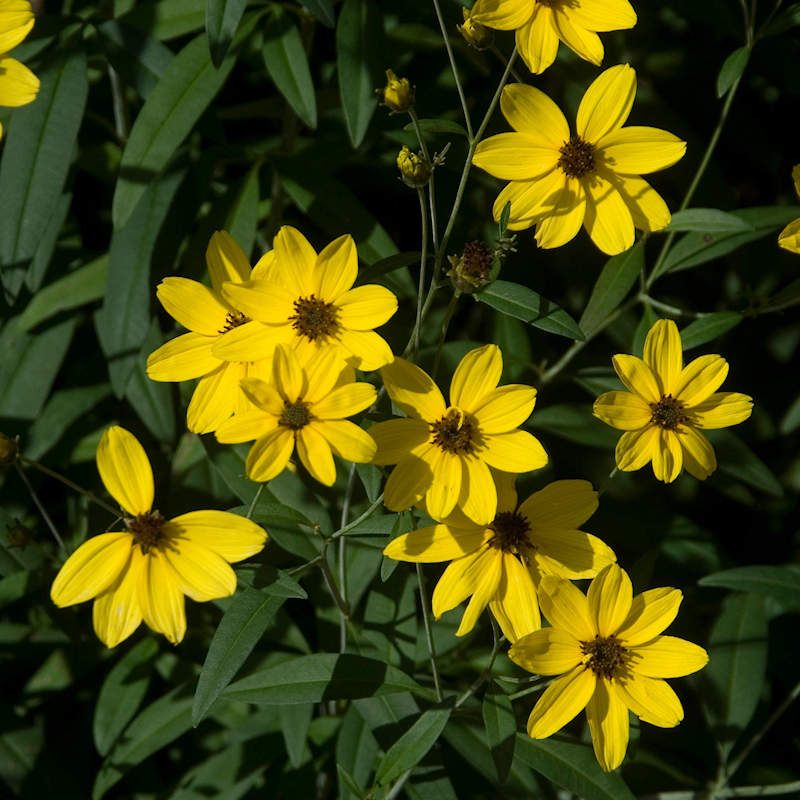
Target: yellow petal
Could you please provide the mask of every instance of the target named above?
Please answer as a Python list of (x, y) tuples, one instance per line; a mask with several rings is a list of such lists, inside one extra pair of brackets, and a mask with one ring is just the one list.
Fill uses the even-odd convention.
[(585, 220), (587, 205), (586, 193), (582, 181), (562, 175), (562, 184), (558, 191), (547, 202), (542, 204), (536, 213), (541, 216), (536, 227), (535, 239), (539, 247), (546, 249), (552, 249), (563, 245), (572, 240)]
[(664, 200), (650, 185), (647, 181), (637, 176), (619, 175), (605, 169), (597, 169), (611, 184), (620, 195), (631, 215), (635, 229), (651, 232), (663, 230), (669, 223), (671, 219), (671, 214)]
[(627, 617), (618, 630), (617, 635), (626, 647), (645, 643), (661, 633), (670, 625), (677, 615), (683, 596), (679, 590), (669, 587), (662, 587), (643, 592), (634, 597)]
[(704, 480), (716, 470), (717, 464), (715, 453), (713, 447), (705, 437), (693, 428), (686, 426), (679, 431), (679, 441), (683, 449), (684, 466), (697, 480)]
[[(540, 74), (552, 65), (556, 57), (559, 43), (559, 38), (554, 25), (552, 9), (541, 3), (534, 3), (533, 15), (526, 23), (518, 28), (516, 32), (516, 44), (522, 58), (529, 70), (534, 74)], [(564, 140), (569, 138), (568, 133)]]
[(531, 673), (543, 675), (557, 675), (569, 672), (583, 662), (583, 654), (578, 640), (570, 633), (564, 630), (555, 628), (546, 628), (522, 637), (510, 649), (508, 655), (512, 661)]
[(147, 359), (147, 375), (152, 381), (183, 381), (204, 376), (219, 367), (223, 362), (211, 354), (211, 348), (216, 338), (190, 332), (179, 336), (166, 343), (149, 355)]
[(520, 638), (540, 629), (541, 623), (536, 587), (530, 573), (521, 563), (516, 556), (510, 553), (503, 553), (503, 572), (494, 599), (489, 602), (490, 609), (508, 640), (513, 643), (517, 642)]
[(133, 543), (131, 534), (124, 532), (111, 532), (92, 537), (85, 542), (68, 558), (59, 571), (52, 585), (50, 595), (54, 604), (59, 607), (65, 607), (87, 601), (108, 589), (126, 567), (130, 557)]
[(169, 566), (173, 569), (178, 587), (181, 592), (196, 601), (202, 602), (232, 595), (236, 588), (236, 576), (229, 564), (216, 552), (183, 538), (169, 541), (169, 546), (162, 551)]
[(752, 412), (753, 399), (745, 394), (729, 392), (716, 392), (700, 403), (688, 410), (687, 415), (692, 425), (702, 428), (709, 429), (728, 427), (742, 422), (749, 418)]
[(241, 393), (240, 382), (245, 377), (245, 364), (236, 362), (224, 362), (219, 368), (199, 381), (191, 399), (187, 414), (187, 426), (191, 432), (200, 434), (213, 432), (233, 414), (239, 403), (239, 397)]
[(643, 354), (645, 363), (650, 367), (656, 377), (662, 395), (670, 394), (675, 395), (677, 380), (683, 368), (682, 343), (676, 324), (671, 320), (660, 319), (650, 328), (645, 341)]
[(384, 487), (384, 505), (391, 511), (402, 511), (418, 503), (426, 493), (433, 479), (433, 473), (428, 463), (421, 456), (412, 454), (401, 459), (390, 475)]
[(383, 555), (396, 560), (423, 563), (432, 563), (456, 559), (473, 552), (482, 546), (493, 534), (490, 530), (477, 525), (470, 529), (455, 528), (445, 524), (424, 527), (398, 537), (391, 541), (383, 551)]
[(618, 376), (629, 391), (638, 395), (647, 403), (657, 403), (661, 397), (659, 383), (651, 368), (641, 359), (635, 356), (624, 354), (617, 354), (612, 358), (612, 363)]
[(410, 417), (431, 422), (439, 420), (444, 414), (446, 409), (443, 397), (433, 380), (420, 368), (404, 359), (398, 357), (381, 369), (381, 375), (389, 395), (393, 402)]
[(561, 628), (572, 634), (578, 641), (587, 641), (593, 639), (597, 633), (587, 598), (576, 586), (567, 580), (551, 576), (544, 576), (539, 587), (539, 600), (541, 609), (544, 615), (554, 628)]
[(26, 0), (5, 0), (0, 7), (0, 53), (7, 53), (23, 41), (34, 26), (35, 19), (30, 2)]
[(98, 471), (107, 490), (126, 512), (133, 516), (137, 516), (151, 510), (154, 497), (154, 485), (152, 469), (142, 446), (130, 432), (119, 426), (112, 426), (105, 431), (97, 448), (96, 456)]
[(479, 525), (487, 525), (493, 521), (496, 515), (498, 507), (498, 497), (494, 481), (487, 465), (479, 459), (473, 456), (464, 456), (462, 460), (462, 483), (457, 505), (470, 520)]
[(93, 625), (96, 635), (107, 647), (112, 648), (126, 639), (133, 633), (142, 621), (139, 586), (140, 576), (146, 560), (139, 548), (133, 548), (129, 561), (114, 583), (95, 599), (93, 607)]
[(593, 414), (605, 423), (619, 430), (637, 430), (650, 423), (652, 416), (652, 410), (642, 397), (634, 393), (622, 391), (611, 391), (600, 395), (595, 401), (593, 407)]
[(252, 319), (262, 323), (288, 325), (295, 312), (295, 303), (298, 299), (298, 295), (285, 285), (276, 280), (250, 279), (241, 281), (222, 283), (220, 291), (222, 296), (227, 303)]
[(708, 654), (703, 648), (683, 639), (671, 636), (658, 636), (649, 642), (630, 648), (631, 656), (631, 667), (635, 673), (651, 677), (664, 678), (681, 677), (695, 672), (703, 668), (708, 661)]
[(554, 26), (559, 38), (563, 42), (581, 58), (597, 66), (601, 65), (604, 55), (604, 48), (599, 36), (594, 32), (576, 24), (577, 20), (564, 9), (557, 5), (553, 10), (552, 18)]
[(29, 104), (35, 100), (39, 90), (40, 84), (39, 80), (31, 70), (16, 59), (5, 57), (0, 59), (0, 106), (17, 107)]
[[(240, 379), (240, 387), (252, 404), (266, 414), (276, 418), (280, 418), (285, 408), (285, 401), (274, 385), (258, 378), (244, 377)], [(256, 410), (251, 408), (250, 414)]]
[(398, 305), (396, 296), (390, 291), (384, 287), (376, 285), (363, 285), (350, 290), (345, 293), (338, 299), (339, 317), (341, 324), (347, 328), (360, 331), (367, 331), (382, 325), (396, 312)]
[(352, 361), (354, 367), (363, 371), (372, 371), (383, 368), (391, 363), (394, 357), (388, 344), (380, 335), (373, 331), (361, 331), (349, 329), (342, 329), (337, 336), (337, 340), (348, 355), (348, 362)]
[(174, 518), (165, 523), (162, 529), (166, 536), (186, 539), (196, 545), (201, 546), (213, 551), (229, 562), (238, 562), (254, 555), (262, 550), (266, 542), (267, 534), (263, 528), (245, 517), (228, 512), (213, 510), (205, 510), (187, 513)]
[(531, 13), (530, 3), (526, 0), (477, 0), (471, 10), (470, 17), (472, 21), (489, 27), (501, 30), (512, 30), (517, 28), (527, 20)]
[(576, 24), (590, 31), (603, 32), (628, 29), (634, 27), (637, 21), (637, 15), (627, 0), (602, 0), (598, 2), (583, 2), (568, 6), (563, 6), (563, 12)]
[(675, 727), (683, 720), (683, 710), (680, 700), (672, 689), (665, 681), (634, 674), (630, 679), (625, 679), (615, 684), (616, 691), (631, 711), (643, 721), (664, 728)]
[(597, 142), (597, 156), (607, 167), (617, 173), (637, 175), (645, 174), (667, 168), (682, 158), (686, 150), (686, 143), (673, 134), (661, 129), (643, 126), (630, 126), (610, 131)]
[(259, 410), (241, 414), (235, 414), (219, 426), (215, 432), (215, 437), (220, 443), (229, 444), (234, 444), (251, 441), (263, 437), (278, 426), (278, 419)]
[(527, 728), (530, 736), (537, 739), (546, 738), (559, 730), (572, 720), (586, 706), (593, 694), (597, 681), (593, 672), (580, 665), (551, 683), (536, 703), (528, 719)]
[(442, 452), (432, 466), (433, 472), (433, 480), (426, 494), (426, 503), (430, 516), (436, 520), (443, 520), (454, 508), (459, 496), (461, 489), (463, 470), (462, 460), (460, 456), (446, 452)]
[(587, 598), (597, 631), (601, 637), (608, 637), (616, 633), (618, 629), (626, 619), (630, 611), (632, 602), (632, 585), (629, 577), (617, 564), (613, 563), (604, 568), (589, 586)]
[(508, 226), (510, 230), (518, 230), (527, 228), (534, 224), (545, 210), (552, 208), (552, 204), (563, 184), (563, 174), (560, 169), (554, 167), (552, 171), (534, 180), (522, 182), (513, 181), (506, 186), (497, 197), (493, 206), (493, 215), (495, 220), (499, 221), (506, 204), (511, 203)]
[(356, 463), (370, 463), (376, 452), (376, 445), (374, 439), (365, 431), (357, 425), (346, 420), (328, 420), (323, 423), (315, 422), (310, 423), (309, 427), (318, 430), (332, 448), (334, 453), (344, 459)]
[(227, 231), (216, 231), (211, 237), (206, 252), (206, 262), (213, 287), (219, 293), (224, 282), (240, 283), (248, 280), (251, 272), (249, 260), (247, 256), (239, 245)]
[(783, 228), (778, 238), (778, 242), (779, 246), (793, 253), (800, 253), (800, 218), (791, 222)]
[(518, 473), (526, 472), (544, 467), (548, 462), (548, 456), (541, 444), (532, 434), (521, 430), (515, 430), (508, 433), (484, 435), (485, 450), (481, 451), (480, 456), (489, 466), (504, 471)]
[(197, 281), (180, 277), (165, 277), (157, 287), (157, 297), (166, 311), (184, 327), (193, 332), (207, 336), (219, 336), (226, 325), (226, 317), (230, 310), (212, 290)]
[(270, 480), (284, 470), (294, 448), (294, 436), (290, 430), (282, 426), (277, 427), (257, 440), (250, 449), (246, 462), (246, 474), (252, 481), (263, 482)]
[(474, 627), (480, 615), (495, 595), (499, 586), (503, 570), (503, 555), (501, 551), (487, 551), (483, 559), (484, 565), (477, 581), (471, 598), (463, 615), (459, 626), (456, 632), (456, 636), (463, 636), (470, 632)]
[(525, 84), (515, 83), (506, 86), (503, 90), (500, 102), (502, 112), (509, 124), (517, 131), (541, 140), (542, 146), (550, 146), (557, 151), (570, 137), (569, 124), (557, 104), (541, 91)]
[(275, 266), (276, 268), (275, 253), (274, 249), (263, 254), (253, 268), (249, 276), (251, 280), (269, 280), (273, 281), (277, 280)]
[(586, 206), (584, 224), (587, 232), (597, 247), (607, 255), (617, 255), (633, 246), (635, 234), (632, 215), (622, 196), (616, 189), (613, 184), (603, 177), (601, 173), (597, 172), (582, 181), (586, 189)]
[(497, 511), (502, 512), (512, 512), (517, 510), (518, 498), (515, 483), (516, 485), (517, 474), (498, 470), (489, 470), (495, 484), (497, 496)]
[(611, 67), (600, 74), (588, 88), (581, 101), (577, 115), (577, 133), (583, 140), (594, 143), (609, 132), (620, 127), (625, 123), (632, 107), (636, 92), (636, 73), (628, 64)]
[(326, 346), (319, 348), (303, 366), (307, 380), (307, 388), (304, 394), (304, 400), (312, 405), (321, 400), (331, 393), (338, 386), (342, 386), (353, 382), (352, 371), (347, 369), (342, 357), (342, 350), (336, 346)]
[(307, 425), (297, 432), (297, 449), (298, 455), (303, 464), (315, 480), (327, 486), (332, 486), (336, 478), (336, 469), (331, 448), (326, 439), (316, 425)]
[(693, 360), (682, 370), (676, 382), (675, 398), (685, 406), (691, 407), (699, 404), (708, 399), (723, 383), (728, 373), (729, 367), (728, 362), (719, 355), (704, 355)]
[(484, 571), (488, 565), (487, 559), (492, 559), (496, 552), (483, 547), (451, 562), (445, 570), (438, 582), (432, 595), (432, 608), (434, 615), (437, 619), (445, 612), (452, 609), (473, 593)]
[(356, 280), (358, 269), (358, 258), (355, 244), (351, 235), (345, 234), (332, 241), (318, 255), (316, 261), (316, 276), (318, 283), (318, 293), (317, 297), (325, 302), (332, 303), (338, 300), (342, 294), (348, 291)]
[(450, 403), (467, 413), (472, 413), (485, 402), (487, 394), (495, 390), (500, 379), (503, 364), (501, 352), (495, 344), (488, 344), (482, 347), (471, 350), (462, 358), (453, 375), (450, 386)]
[(576, 528), (584, 523), (591, 517), (598, 507), (598, 495), (588, 480), (560, 480), (551, 483), (528, 497), (520, 506), (519, 513), (526, 517), (535, 532), (538, 528), (568, 529)]
[(408, 455), (415, 448), (427, 442), (430, 438), (430, 428), (427, 422), (415, 419), (394, 419), (372, 425), (368, 430), (369, 434), (376, 441), (377, 451), (372, 463), (380, 465), (395, 464)]
[(152, 550), (146, 559), (144, 568), (140, 574), (139, 587), (139, 597), (142, 614), (145, 622), (155, 632), (161, 633), (173, 644), (179, 643), (184, 637), (186, 629), (185, 603), (184, 596), (180, 589), (177, 575), (167, 561), (163, 553), (157, 550)]
[(628, 708), (617, 689), (615, 684), (600, 677), (591, 699), (586, 706), (586, 713), (596, 758), (604, 771), (609, 772), (617, 768), (623, 761), (627, 747), (629, 736), (629, 719)]
[(314, 417), (322, 420), (342, 419), (353, 415), (367, 408), (375, 402), (377, 395), (375, 387), (366, 383), (354, 383), (338, 387), (324, 398), (312, 404), (310, 408)]
[(683, 452), (678, 434), (673, 430), (662, 429), (653, 451), (652, 461), (653, 471), (656, 478), (667, 483), (673, 482), (679, 475), (683, 465)]
[(646, 465), (653, 458), (660, 439), (659, 433), (660, 429), (655, 426), (649, 426), (639, 430), (625, 432), (618, 441), (615, 452), (616, 466), (623, 471), (635, 471)]
[(536, 178), (553, 169), (558, 159), (558, 151), (551, 146), (542, 146), (541, 140), (524, 133), (512, 132), (492, 136), (478, 143), (472, 164), (501, 179), (525, 181)]
[(554, 562), (547, 567), (557, 567), (553, 572), (563, 577), (574, 579), (593, 577), (602, 569), (617, 560), (613, 550), (599, 538), (583, 531), (558, 528), (550, 529), (537, 527), (529, 533), (530, 540), (538, 547), (537, 558), (545, 558)]
[(275, 270), (281, 277), (282, 283), (298, 297), (309, 296), (316, 288), (314, 278), (317, 254), (302, 233), (290, 226), (285, 225), (280, 228), (273, 241), (276, 263)]
[(249, 362), (272, 358), (276, 345), (292, 342), (295, 338), (293, 329), (287, 325), (269, 325), (253, 320), (251, 320), (234, 328), (216, 339), (212, 349), (212, 355), (222, 360), (231, 361)]

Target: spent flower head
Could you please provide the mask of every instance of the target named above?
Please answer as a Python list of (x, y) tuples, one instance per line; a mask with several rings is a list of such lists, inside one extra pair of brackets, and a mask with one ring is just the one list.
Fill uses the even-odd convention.
[[(0, 106), (15, 107), (26, 105), (34, 101), (39, 91), (40, 83), (35, 74), (19, 61), (5, 55), (22, 42), (34, 26), (35, 19), (30, 2), (26, 0), (0, 0)], [(0, 140), (3, 135), (3, 127), (0, 123)]]

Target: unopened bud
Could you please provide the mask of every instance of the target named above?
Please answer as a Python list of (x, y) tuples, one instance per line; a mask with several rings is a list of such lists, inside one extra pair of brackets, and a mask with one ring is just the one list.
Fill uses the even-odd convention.
[(387, 82), (385, 88), (376, 91), (382, 95), (382, 101), (385, 106), (389, 108), (391, 112), (406, 112), (414, 106), (415, 92), (414, 87), (411, 86), (407, 78), (398, 78), (390, 68), (386, 72)]
[(481, 24), (473, 21), (470, 10), (463, 8), (463, 25), (457, 25), (457, 28), (466, 42), (477, 50), (484, 50), (490, 47), (493, 41), (493, 31)]
[(483, 242), (474, 241), (465, 245), (463, 252), (460, 256), (447, 256), (452, 268), (447, 273), (456, 288), (463, 292), (472, 293), (481, 289), (492, 281), (492, 273), (495, 259), (495, 255)]
[(0, 464), (11, 464), (16, 461), (18, 453), (18, 444), (16, 439), (13, 439), (2, 433), (0, 433)]
[(429, 180), (432, 170), (431, 164), (421, 155), (413, 153), (407, 146), (403, 146), (397, 157), (397, 165), (404, 183), (411, 188), (419, 188), (425, 185)]

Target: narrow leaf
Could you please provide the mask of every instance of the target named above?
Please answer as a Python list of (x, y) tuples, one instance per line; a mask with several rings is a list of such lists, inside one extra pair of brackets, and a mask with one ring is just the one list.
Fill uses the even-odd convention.
[(607, 449), (613, 449), (621, 433), (609, 427), (593, 416), (590, 406), (575, 404), (557, 404), (537, 410), (531, 418), (530, 425), (537, 430), (543, 430), (580, 444)]
[(283, 705), (279, 706), (279, 715), (281, 722), (281, 730), (291, 765), (296, 769), (302, 764), (308, 730), (314, 711), (314, 704), (303, 704)]
[(504, 692), (495, 690), (486, 692), (482, 705), (482, 714), (486, 731), (487, 743), (491, 750), (497, 771), (499, 782), (504, 783), (508, 775), (514, 757), (517, 725), (510, 699)]
[(247, 4), (247, 0), (206, 0), (206, 9), (205, 20), (211, 58), (215, 67), (219, 68), (229, 48), (238, 27)]
[(750, 48), (746, 47), (741, 47), (731, 53), (725, 60), (720, 70), (717, 80), (716, 90), (718, 98), (722, 98), (741, 77), (748, 64), (750, 55)]
[[(446, 119), (423, 119), (418, 120), (419, 127), (424, 134), (428, 133), (435, 134), (451, 134), (468, 137), (468, 133), (464, 127), (455, 121)], [(413, 122), (404, 126), (403, 130), (411, 132), (417, 132)]]
[(344, 715), (337, 739), (335, 752), (337, 767), (339, 771), (339, 793), (342, 800), (350, 800), (350, 796), (362, 798), (364, 794), (362, 787), (366, 786), (373, 769), (379, 749), (378, 744), (370, 728), (354, 705), (350, 705)]
[(748, 484), (759, 490), (776, 497), (783, 497), (783, 489), (779, 481), (763, 461), (743, 442), (735, 434), (728, 430), (709, 430), (704, 433), (711, 442), (715, 449), (720, 471), (734, 479)]
[(332, 28), (335, 26), (335, 18), (332, 0), (301, 0), (302, 5), (310, 11), (315, 17), (319, 21), (327, 27)]
[(704, 316), (692, 322), (680, 332), (683, 349), (688, 350), (711, 341), (739, 324), (743, 318), (742, 314), (738, 312), (716, 312)]
[(698, 231), (704, 233), (744, 232), (753, 230), (754, 226), (734, 214), (711, 208), (694, 208), (676, 212), (672, 216), (669, 225), (660, 232)]
[(368, 266), (359, 271), (357, 282), (361, 284), (369, 283), (382, 276), (390, 273), (401, 268), (419, 264), (420, 260), (420, 252), (406, 252), (383, 258)]
[(758, 593), (773, 597), (793, 603), (800, 603), (800, 572), (794, 565), (782, 566), (763, 565), (741, 567), (720, 571), (701, 578), (698, 582), (701, 586), (722, 587), (737, 591)]

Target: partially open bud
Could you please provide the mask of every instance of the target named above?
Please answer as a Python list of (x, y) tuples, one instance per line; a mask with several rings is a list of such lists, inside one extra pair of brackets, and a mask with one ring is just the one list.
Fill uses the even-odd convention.
[(415, 89), (410, 84), (407, 78), (398, 78), (390, 68), (386, 71), (387, 85), (381, 90), (376, 91), (382, 95), (382, 102), (386, 106), (393, 112), (405, 112), (412, 108), (414, 104)]
[(432, 170), (431, 164), (421, 155), (413, 153), (405, 144), (397, 155), (397, 165), (404, 183), (411, 188), (419, 188), (425, 185), (429, 180)]
[(18, 454), (18, 445), (16, 439), (13, 439), (2, 433), (0, 433), (0, 464), (11, 464), (15, 462)]
[(493, 30), (473, 21), (471, 15), (471, 11), (462, 7), (463, 15), (463, 25), (457, 25), (457, 28), (466, 42), (473, 47), (479, 50), (485, 50), (491, 46), (493, 39)]
[(474, 241), (465, 245), (463, 252), (460, 256), (447, 256), (452, 268), (447, 273), (456, 288), (465, 293), (472, 293), (479, 290), (490, 283), (493, 279), (492, 272), (495, 260), (495, 255), (482, 241)]

